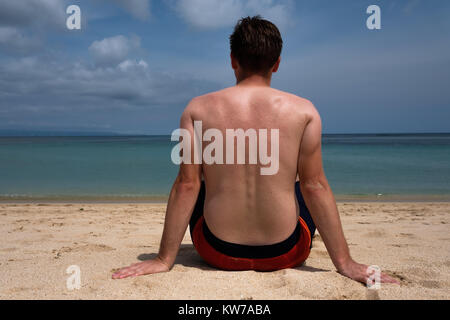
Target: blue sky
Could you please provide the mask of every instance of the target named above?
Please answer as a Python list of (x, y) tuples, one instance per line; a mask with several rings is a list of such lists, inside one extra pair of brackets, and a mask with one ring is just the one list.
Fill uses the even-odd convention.
[[(339, 1), (327, 0), (296, 1), (290, 0), (79, 0), (0, 0), (0, 130), (111, 132), (130, 134), (170, 134), (178, 125), (181, 112), (192, 97), (234, 85), (233, 73), (230, 67), (228, 38), (236, 21), (243, 16), (259, 14), (277, 24), (281, 29), (285, 43), (280, 71), (274, 76), (273, 87), (309, 98), (322, 115), (325, 133), (450, 132), (450, 1), (442, 0)], [(82, 15), (82, 30), (67, 30), (65, 9), (72, 4), (80, 5)], [(381, 6), (382, 30), (367, 30), (367, 7), (372, 4)]]

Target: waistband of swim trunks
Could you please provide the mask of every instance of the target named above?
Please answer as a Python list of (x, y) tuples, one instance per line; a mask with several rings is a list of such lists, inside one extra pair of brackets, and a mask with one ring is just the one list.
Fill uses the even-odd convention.
[(227, 242), (216, 237), (210, 230), (207, 225), (205, 220), (203, 218), (203, 233), (206, 240), (214, 249), (228, 256), (237, 258), (258, 259), (263, 259), (277, 257), (287, 253), (298, 243), (302, 234), (301, 231), (301, 225), (299, 221), (291, 236), (285, 240), (277, 244), (258, 246), (244, 245)]

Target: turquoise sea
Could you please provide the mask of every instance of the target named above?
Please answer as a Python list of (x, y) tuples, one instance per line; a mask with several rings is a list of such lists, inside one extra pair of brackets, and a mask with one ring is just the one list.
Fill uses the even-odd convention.
[[(170, 141), (170, 136), (112, 136), (108, 137), (0, 137), (0, 201), (161, 201), (166, 199), (177, 173), (177, 167), (172, 164), (170, 157), (174, 143)], [(382, 135), (324, 135), (323, 140), (324, 165), (328, 179), (338, 199), (411, 200), (450, 200), (450, 134), (428, 134)]]

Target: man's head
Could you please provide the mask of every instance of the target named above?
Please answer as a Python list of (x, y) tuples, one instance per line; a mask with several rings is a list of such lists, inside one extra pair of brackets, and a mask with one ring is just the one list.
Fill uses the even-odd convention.
[(267, 75), (277, 71), (279, 65), (280, 57), (283, 45), (283, 41), (279, 29), (271, 22), (263, 19), (259, 16), (242, 18), (236, 25), (233, 33), (230, 37), (231, 56), (233, 69), (237, 72), (243, 73), (247, 75), (258, 74), (263, 75)]

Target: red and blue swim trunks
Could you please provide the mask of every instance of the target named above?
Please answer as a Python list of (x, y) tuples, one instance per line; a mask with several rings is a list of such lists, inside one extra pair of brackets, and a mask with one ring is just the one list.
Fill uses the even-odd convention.
[(243, 271), (247, 270), (264, 271), (272, 271), (295, 267), (302, 264), (307, 258), (310, 252), (312, 235), (314, 234), (315, 228), (314, 224), (300, 194), (296, 191), (302, 215), (299, 218), (296, 228), (290, 237), (279, 243), (270, 245), (258, 246), (253, 246), (237, 244), (224, 241), (214, 236), (208, 227), (203, 216), (203, 208), (205, 192), (204, 183), (202, 187), (190, 224), (190, 228), (191, 236), (194, 246), (201, 257), (210, 265), (219, 269), (231, 271)]

